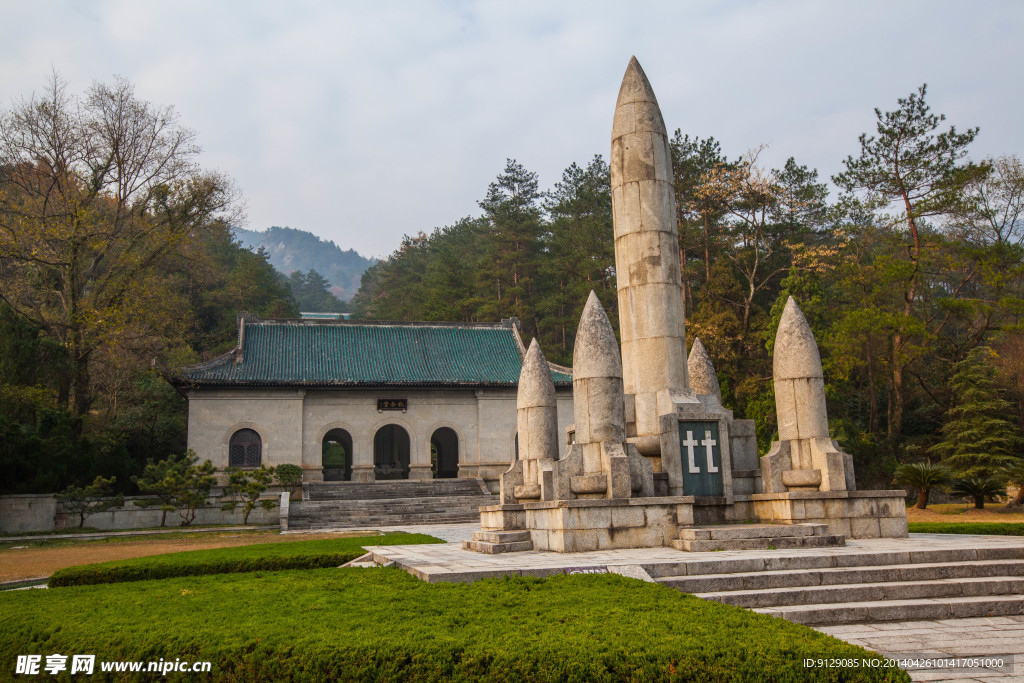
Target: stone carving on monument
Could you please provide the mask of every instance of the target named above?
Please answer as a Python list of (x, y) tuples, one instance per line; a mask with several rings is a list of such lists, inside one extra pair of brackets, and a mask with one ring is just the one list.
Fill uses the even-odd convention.
[(760, 527), (748, 524), (731, 528), (711, 525), (758, 521), (790, 526), (792, 534), (780, 534), (778, 525), (764, 531), (763, 538), (772, 544), (807, 547), (843, 544), (845, 537), (907, 536), (903, 491), (855, 491), (852, 459), (829, 437), (821, 362), (812, 332), (792, 298), (786, 305), (775, 344), (774, 375), (780, 440), (759, 460), (753, 420), (737, 420), (724, 405), (713, 362), (698, 338), (687, 355), (672, 171), (665, 125), (651, 85), (636, 59), (632, 58), (622, 79), (613, 122), (610, 163), (620, 332), (620, 345), (596, 294), (591, 292), (582, 313), (573, 351), (574, 423), (560, 458), (551, 370), (535, 339), (524, 357), (517, 404), (519, 458), (501, 478), (501, 504), (481, 508), (481, 529), (464, 547), (490, 553), (532, 549), (568, 552), (614, 548), (670, 546), (686, 550), (757, 547)]

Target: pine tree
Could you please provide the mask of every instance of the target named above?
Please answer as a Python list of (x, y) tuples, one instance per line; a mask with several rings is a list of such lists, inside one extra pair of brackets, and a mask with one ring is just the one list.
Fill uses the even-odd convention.
[(486, 284), (493, 288), (492, 304), (483, 312), (496, 318), (515, 316), (521, 319), (528, 337), (537, 334), (535, 291), (542, 232), (538, 176), (513, 159), (508, 159), (503, 173), (489, 185), (486, 198), (479, 202), (491, 227), (487, 259), (484, 270), (480, 274)]
[(609, 166), (600, 155), (595, 155), (586, 169), (573, 163), (562, 173), (562, 178), (547, 195), (545, 206), (551, 217), (541, 264), (543, 279), (538, 308), (540, 315), (540, 341), (551, 361), (571, 363), (575, 331), (584, 305), (591, 290), (597, 292), (614, 326), (617, 319), (617, 300), (614, 271), (614, 247)]
[(950, 385), (957, 402), (947, 411), (945, 423), (942, 428), (943, 440), (932, 449), (943, 456), (943, 463), (963, 478), (983, 478), (992, 476), (1001, 468), (1015, 461), (1014, 454), (1019, 441), (1015, 427), (1007, 417), (1011, 411), (1011, 404), (1001, 396), (995, 381), (996, 371), (993, 365), (994, 353), (989, 347), (978, 347), (956, 366)]

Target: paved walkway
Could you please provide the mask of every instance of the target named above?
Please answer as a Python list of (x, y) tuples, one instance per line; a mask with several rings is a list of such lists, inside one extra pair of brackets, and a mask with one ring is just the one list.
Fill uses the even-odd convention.
[(727, 560), (742, 560), (751, 562), (750, 572), (771, 569), (776, 558), (837, 556), (886, 553), (886, 564), (905, 564), (909, 562), (908, 552), (920, 550), (949, 550), (952, 558), (954, 552), (985, 548), (1024, 547), (1024, 537), (975, 536), (946, 534), (913, 534), (908, 539), (849, 539), (843, 547), (798, 549), (721, 551), (702, 553), (685, 552), (666, 547), (635, 549), (621, 549), (576, 553), (562, 553), (531, 551), (490, 555), (464, 550), (460, 543), (450, 542), (444, 545), (380, 546), (367, 548), (382, 560), (390, 561), (428, 582), (474, 581), (483, 578), (511, 575), (542, 576), (564, 573), (567, 568), (625, 565), (639, 565), (654, 569), (657, 576), (668, 576), (665, 572), (656, 572), (657, 565), (670, 564), (674, 575), (693, 573), (712, 573), (714, 564)]
[[(918, 660), (919, 667), (907, 667), (914, 681), (981, 681), (992, 683), (1024, 680), (1024, 616), (1008, 616), (934, 621), (892, 622), (816, 627), (821, 632), (880, 653), (884, 656), (902, 659)], [(956, 659), (986, 659), (991, 661), (975, 663), (990, 665), (969, 667), (951, 665), (963, 664)]]

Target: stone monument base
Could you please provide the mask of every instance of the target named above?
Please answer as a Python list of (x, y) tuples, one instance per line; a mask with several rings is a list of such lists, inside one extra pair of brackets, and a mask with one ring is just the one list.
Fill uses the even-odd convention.
[(827, 525), (830, 533), (851, 538), (903, 538), (908, 536), (905, 500), (905, 492), (901, 490), (868, 490), (864, 491), (794, 491), (783, 493), (763, 493), (750, 496), (755, 517), (763, 522), (782, 524), (815, 523)]
[(722, 523), (728, 506), (721, 497), (665, 496), (613, 499), (578, 499), (555, 501), (539, 501), (481, 507), (481, 532), (474, 534), (474, 540), (464, 542), (465, 548), (490, 553), (526, 550), (527, 533), (534, 550), (561, 552), (580, 552), (610, 549), (643, 548), (670, 546), (678, 538), (680, 526)]

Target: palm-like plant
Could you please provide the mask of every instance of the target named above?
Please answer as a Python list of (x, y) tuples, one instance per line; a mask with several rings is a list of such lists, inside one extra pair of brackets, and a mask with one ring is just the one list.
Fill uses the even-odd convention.
[(946, 486), (952, 481), (952, 473), (948, 468), (927, 462), (902, 464), (894, 471), (894, 479), (897, 484), (903, 484), (918, 490), (918, 498), (915, 507), (919, 509), (926, 509), (931, 489)]
[(951, 492), (957, 495), (973, 497), (976, 509), (984, 509), (984, 503), (986, 499), (990, 500), (999, 495), (1005, 495), (1006, 490), (1003, 482), (993, 478), (972, 477), (956, 480), (952, 483)]
[(1008, 482), (1018, 487), (1017, 493), (1013, 500), (1008, 503), (1008, 506), (1019, 506), (1024, 504), (1024, 459), (1018, 459), (1013, 463), (1005, 467), (1002, 472)]

